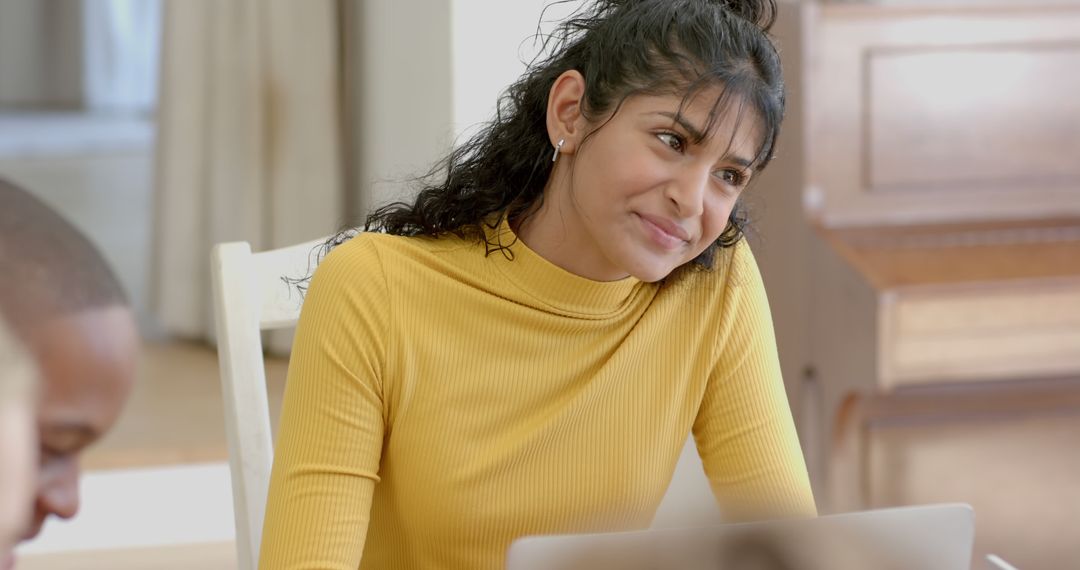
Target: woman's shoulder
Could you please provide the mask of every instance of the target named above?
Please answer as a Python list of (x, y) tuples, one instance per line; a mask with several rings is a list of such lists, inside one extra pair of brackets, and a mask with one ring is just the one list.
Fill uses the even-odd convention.
[(316, 277), (321, 273), (341, 273), (385, 276), (389, 273), (405, 271), (412, 265), (425, 263), (430, 257), (463, 249), (470, 245), (461, 239), (452, 235), (436, 238), (421, 236), (404, 236), (375, 232), (358, 232), (331, 249), (320, 261), (315, 272)]
[(725, 259), (727, 275), (726, 279), (729, 286), (739, 286), (752, 285), (760, 282), (760, 273), (755, 256), (747, 239), (742, 238), (730, 249)]
[(300, 281), (306, 281), (306, 287), (300, 285), (305, 291), (305, 297), (336, 298), (343, 296), (351, 296), (360, 290), (370, 289), (376, 292), (385, 280), (381, 258), (375, 236), (364, 233), (359, 233), (336, 244), (329, 242), (316, 251), (317, 261), (310, 274)]
[(750, 246), (745, 239), (741, 239), (733, 246), (716, 249), (712, 266), (707, 268), (695, 265), (684, 268), (674, 279), (677, 288), (698, 291), (703, 289), (712, 292), (724, 291), (745, 286), (759, 280), (757, 263)]
[(377, 268), (381, 265), (379, 261), (379, 251), (381, 234), (363, 232), (359, 232), (334, 245), (331, 241), (324, 247), (324, 253), (317, 266), (316, 273), (358, 268)]

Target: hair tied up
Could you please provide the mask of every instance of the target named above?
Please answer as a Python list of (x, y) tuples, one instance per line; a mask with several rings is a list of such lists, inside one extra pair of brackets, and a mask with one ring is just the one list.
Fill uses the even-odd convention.
[[(775, 22), (778, 10), (775, 0), (695, 0), (701, 2), (720, 5), (734, 15), (751, 23), (763, 31), (768, 32)], [(642, 2), (644, 0), (602, 0), (598, 5), (606, 4), (611, 8), (618, 8)], [(560, 0), (552, 4), (560, 4), (568, 0)]]
[(768, 32), (775, 22), (777, 14), (777, 6), (775, 0), (719, 0), (721, 4), (735, 15), (752, 23), (762, 30)]

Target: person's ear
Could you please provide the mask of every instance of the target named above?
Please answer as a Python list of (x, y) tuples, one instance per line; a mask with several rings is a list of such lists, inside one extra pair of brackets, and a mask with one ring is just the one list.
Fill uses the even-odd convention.
[(569, 70), (562, 73), (555, 81), (550, 89), (547, 110), (547, 128), (552, 147), (559, 147), (559, 141), (564, 141), (558, 151), (562, 154), (574, 154), (584, 137), (587, 121), (581, 111), (585, 90), (585, 80), (581, 73), (575, 70)]

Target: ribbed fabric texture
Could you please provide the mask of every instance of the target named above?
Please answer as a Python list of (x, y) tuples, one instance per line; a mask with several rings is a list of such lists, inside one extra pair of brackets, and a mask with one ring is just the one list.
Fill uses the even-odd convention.
[(766, 296), (749, 248), (744, 243), (722, 254), (714, 271), (687, 271), (662, 286), (632, 279), (601, 283), (570, 274), (527, 249), (503, 223), (496, 236), (513, 250), (485, 255), (485, 246), (453, 237), (434, 239), (364, 234), (335, 249), (319, 266), (307, 294), (292, 353), (264, 528), (260, 569), (502, 569), (510, 542), (523, 535), (643, 528), (648, 526), (666, 490), (685, 438), (692, 429), (721, 511), (734, 520), (780, 515), (813, 515), (815, 507), (782, 382)]

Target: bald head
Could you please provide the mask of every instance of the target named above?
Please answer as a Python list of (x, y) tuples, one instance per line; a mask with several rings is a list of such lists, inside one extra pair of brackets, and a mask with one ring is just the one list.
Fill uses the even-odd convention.
[(56, 316), (78, 313), (86, 310), (127, 305), (127, 299), (114, 273), (98, 251), (78, 229), (38, 199), (7, 181), (0, 179), (0, 263), (4, 278), (0, 280), (0, 311), (7, 319), (18, 336), (25, 337), (28, 327)]

